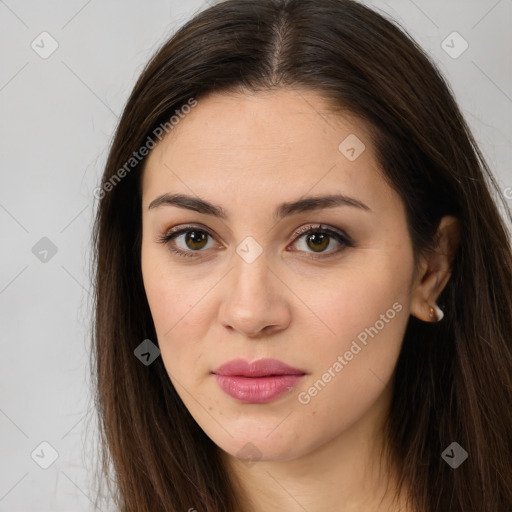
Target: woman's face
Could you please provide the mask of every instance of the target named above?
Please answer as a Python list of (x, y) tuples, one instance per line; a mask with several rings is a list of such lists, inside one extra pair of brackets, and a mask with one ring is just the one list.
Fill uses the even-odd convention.
[[(381, 176), (367, 130), (359, 120), (332, 112), (316, 92), (282, 89), (277, 92), (240, 95), (211, 95), (202, 99), (149, 154), (143, 176), (143, 233), (141, 262), (145, 288), (165, 366), (174, 387), (198, 424), (217, 445), (234, 457), (267, 460), (287, 460), (303, 456), (352, 432), (371, 432), (364, 425), (377, 429), (391, 397), (389, 383), (398, 357), (410, 311), (416, 276), (403, 203)], [(243, 364), (220, 368), (224, 364), (240, 358), (248, 363), (267, 358), (279, 361), (249, 367)], [(184, 230), (164, 243), (161, 237)], [(328, 195), (338, 199), (319, 200)]]

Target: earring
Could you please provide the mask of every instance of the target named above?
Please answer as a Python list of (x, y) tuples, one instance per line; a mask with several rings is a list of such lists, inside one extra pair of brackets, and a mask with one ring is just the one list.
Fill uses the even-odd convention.
[(434, 307), (430, 306), (430, 317), (432, 320), (436, 319), (435, 321), (439, 322), (440, 321), (444, 318), (444, 313), (439, 307), (436, 303)]

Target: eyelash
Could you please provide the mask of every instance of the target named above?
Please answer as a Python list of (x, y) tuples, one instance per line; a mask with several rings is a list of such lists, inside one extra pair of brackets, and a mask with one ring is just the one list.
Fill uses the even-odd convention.
[[(317, 233), (325, 234), (334, 239), (343, 246), (339, 249), (326, 253), (311, 253), (310, 259), (321, 259), (329, 257), (342, 252), (345, 248), (354, 246), (349, 237), (343, 233), (328, 227), (321, 224), (316, 225), (309, 225), (298, 229), (294, 234), (295, 237), (293, 243), (306, 235)], [(177, 230), (168, 231), (167, 233), (157, 239), (157, 242), (167, 245), (171, 252), (183, 257), (187, 257), (191, 258), (200, 257), (197, 253), (205, 251), (184, 251), (173, 246), (171, 242), (180, 235), (193, 231), (204, 233), (213, 238), (209, 231), (193, 225), (189, 225)]]

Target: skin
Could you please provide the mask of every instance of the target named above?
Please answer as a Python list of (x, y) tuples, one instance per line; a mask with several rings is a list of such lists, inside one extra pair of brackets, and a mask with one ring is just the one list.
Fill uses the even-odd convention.
[[(382, 445), (381, 428), (390, 405), (391, 381), (410, 314), (431, 322), (430, 310), (449, 278), (458, 232), (457, 220), (446, 216), (440, 225), (441, 240), (438, 252), (423, 256), (415, 268), (403, 202), (382, 178), (366, 126), (354, 116), (334, 114), (315, 91), (282, 89), (266, 93), (213, 94), (199, 100), (198, 104), (148, 156), (142, 179), (142, 209), (143, 231), (141, 262), (145, 289), (156, 329), (161, 356), (172, 383), (195, 420), (219, 448), (251, 511), (385, 511), (409, 509), (392, 507), (385, 483), (394, 484), (393, 473), (379, 470), (377, 454)], [(251, 361), (265, 357), (276, 358), (307, 373), (297, 387), (268, 404), (244, 404), (223, 393), (211, 372), (221, 364), (239, 356)], [(298, 400), (349, 350), (356, 337), (383, 317), (396, 304), (402, 308), (350, 361), (306, 404)], [(277, 205), (303, 197), (341, 193), (368, 205), (369, 211), (347, 205), (297, 213), (278, 221), (271, 216)], [(184, 193), (221, 206), (228, 214), (227, 220), (170, 205), (149, 209), (149, 204), (163, 193)], [(174, 246), (194, 254), (187, 258), (172, 253), (167, 245), (158, 241), (170, 228), (190, 225), (211, 234), (202, 245), (186, 244), (185, 234), (174, 240)], [(293, 235), (297, 229), (312, 224), (343, 230), (354, 244), (347, 247), (329, 236), (329, 245), (316, 250), (306, 235)], [(364, 142), (366, 149), (352, 162), (337, 147), (351, 133)], [(235, 250), (250, 235), (263, 251), (252, 263), (246, 262)]]

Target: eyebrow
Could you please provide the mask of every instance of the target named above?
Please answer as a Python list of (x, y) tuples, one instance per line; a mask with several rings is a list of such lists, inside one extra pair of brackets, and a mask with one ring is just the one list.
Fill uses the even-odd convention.
[[(362, 202), (354, 198), (338, 194), (320, 196), (303, 198), (296, 201), (282, 203), (275, 209), (274, 218), (279, 219), (299, 213), (343, 206), (348, 206), (358, 208), (365, 211), (371, 211), (371, 208)], [(198, 212), (202, 214), (211, 215), (222, 219), (227, 220), (228, 216), (227, 212), (221, 206), (215, 205), (199, 198), (183, 194), (172, 194), (166, 193), (153, 200), (149, 205), (149, 210), (164, 206), (174, 206)]]

